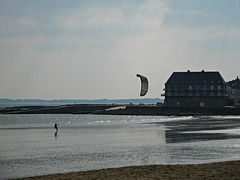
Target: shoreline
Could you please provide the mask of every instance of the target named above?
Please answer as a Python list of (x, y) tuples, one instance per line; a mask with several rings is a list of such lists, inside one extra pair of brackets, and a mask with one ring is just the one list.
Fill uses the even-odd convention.
[(240, 115), (240, 107), (223, 107), (219, 108), (215, 107), (204, 107), (200, 108), (192, 107), (168, 107), (153, 105), (134, 105), (124, 104), (120, 105), (112, 104), (113, 105), (107, 104), (80, 104), (78, 105), (74, 105), (50, 107), (44, 106), (43, 107), (39, 106), (28, 106), (27, 108), (24, 106), (8, 108), (0, 111), (0, 113), (5, 114), (86, 114), (109, 115), (137, 115), (160, 116), (192, 116), (213, 115)]
[(19, 180), (24, 180), (37, 179), (41, 180), (50, 179), (110, 179), (157, 179), (216, 179), (240, 179), (240, 160), (235, 161), (217, 162), (212, 163), (200, 164), (194, 164), (178, 165), (180, 164), (172, 165), (154, 165), (138, 166), (134, 166), (115, 168), (104, 169), (75, 172), (66, 173), (62, 174), (55, 174), (47, 175), (32, 177), (20, 178), (16, 178)]

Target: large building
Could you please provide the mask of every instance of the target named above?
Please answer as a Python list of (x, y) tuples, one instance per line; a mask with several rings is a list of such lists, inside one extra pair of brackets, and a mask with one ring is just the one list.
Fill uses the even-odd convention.
[(174, 72), (170, 77), (165, 84), (165, 94), (162, 95), (165, 96), (164, 106), (171, 107), (222, 107), (226, 105), (227, 93), (226, 94), (227, 86), (219, 72), (207, 72), (203, 71), (199, 72), (190, 72), (189, 70), (186, 72)]
[(229, 93), (229, 97), (232, 101), (234, 106), (240, 106), (240, 79), (237, 77), (236, 79), (228, 82), (227, 85), (228, 83)]

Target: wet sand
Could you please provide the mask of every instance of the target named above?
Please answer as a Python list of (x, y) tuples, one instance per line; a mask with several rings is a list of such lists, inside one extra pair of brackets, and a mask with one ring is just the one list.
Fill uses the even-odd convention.
[(227, 162), (211, 163), (205, 164), (183, 165), (159, 165), (141, 166), (137, 166), (107, 169), (86, 171), (76, 172), (70, 173), (41, 176), (36, 177), (22, 178), (26, 180), (33, 179), (45, 180), (43, 179), (67, 179), (71, 180), (76, 179), (105, 179), (103, 180), (110, 179), (108, 180), (119, 179), (123, 180), (126, 179), (196, 179), (210, 179), (214, 180), (214, 179), (218, 180), (223, 179), (225, 180), (230, 179), (240, 179), (240, 161), (231, 161)]

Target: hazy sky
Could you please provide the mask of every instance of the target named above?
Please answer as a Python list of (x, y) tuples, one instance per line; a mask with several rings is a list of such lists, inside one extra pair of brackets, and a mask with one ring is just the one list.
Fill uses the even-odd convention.
[(234, 0), (121, 0), (117, 1), (113, 0), (0, 0), (0, 98), (30, 98), (53, 99), (99, 99), (104, 98), (115, 99), (140, 98), (140, 80), (136, 77), (137, 73), (145, 75), (150, 82), (149, 91), (145, 98), (159, 98), (163, 92), (164, 84), (174, 71), (199, 71), (203, 70), (208, 71), (219, 71), (226, 82), (240, 76), (240, 0)]

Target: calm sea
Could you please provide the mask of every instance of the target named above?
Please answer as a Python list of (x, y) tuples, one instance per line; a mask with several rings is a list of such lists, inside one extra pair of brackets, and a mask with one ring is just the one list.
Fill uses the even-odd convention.
[[(158, 164), (179, 164), (200, 163), (220, 161), (240, 159), (240, 142), (238, 138), (218, 139), (207, 140), (208, 135), (202, 140), (204, 132), (195, 132), (194, 139), (190, 137), (190, 141), (184, 141), (194, 134), (190, 131), (201, 125), (202, 118), (189, 116), (185, 117), (151, 116), (125, 116), (103, 115), (83, 115), (61, 114), (51, 114), (13, 115), (0, 114), (0, 179), (6, 179), (60, 173), (97, 169), (109, 168), (126, 166)], [(58, 134), (54, 128), (54, 123), (59, 124)], [(214, 135), (220, 133), (215, 131), (207, 131)], [(209, 122), (215, 117), (208, 117), (206, 121)], [(222, 126), (218, 122), (213, 127)], [(226, 117), (221, 117), (220, 120), (226, 121)], [(232, 129), (235, 120), (230, 122)], [(239, 133), (238, 128), (233, 131)], [(207, 123), (210, 128), (212, 123)], [(178, 128), (185, 130), (178, 131)], [(226, 130), (229, 124), (226, 124)], [(240, 117), (235, 118), (240, 119)]]
[(190, 116), (186, 117), (179, 117), (157, 116), (126, 116), (104, 115), (83, 115), (61, 114), (20, 114), (22, 115), (14, 114), (11, 115), (7, 114), (0, 114), (0, 128), (26, 128), (49, 127), (53, 127), (54, 123), (58, 123), (60, 127), (68, 126), (66, 127), (72, 126), (76, 126), (87, 125), (96, 124), (94, 125), (100, 124), (104, 125), (134, 123), (146, 123), (163, 122), (192, 119), (194, 118)]

